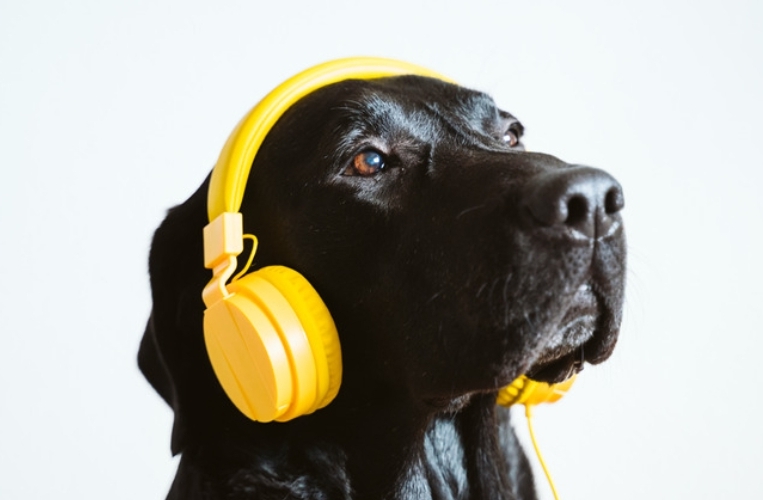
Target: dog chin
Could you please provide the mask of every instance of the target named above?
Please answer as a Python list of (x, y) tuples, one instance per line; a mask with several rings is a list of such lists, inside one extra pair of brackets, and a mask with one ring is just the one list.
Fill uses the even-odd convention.
[(597, 325), (601, 312), (601, 306), (590, 285), (586, 283), (578, 288), (569, 307), (563, 317), (558, 326), (550, 336), (536, 360), (527, 372), (527, 376), (535, 380), (551, 383), (558, 383), (571, 377), (583, 369), (586, 358), (585, 353), (587, 344), (594, 341), (597, 336)]

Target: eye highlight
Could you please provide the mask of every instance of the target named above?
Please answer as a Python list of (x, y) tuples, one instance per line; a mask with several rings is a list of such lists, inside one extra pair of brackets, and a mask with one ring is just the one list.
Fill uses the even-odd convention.
[(356, 174), (364, 176), (371, 176), (376, 174), (385, 168), (385, 159), (383, 155), (377, 151), (373, 150), (366, 150), (356, 155), (352, 161), (352, 172), (349, 174)]
[(507, 130), (504, 134), (502, 138), (503, 142), (509, 145), (509, 147), (516, 147), (519, 143), (519, 139), (517, 134), (512, 130)]

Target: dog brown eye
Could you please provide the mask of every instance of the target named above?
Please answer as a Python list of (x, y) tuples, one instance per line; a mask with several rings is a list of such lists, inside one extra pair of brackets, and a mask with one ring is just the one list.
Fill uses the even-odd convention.
[(502, 139), (506, 143), (511, 147), (515, 147), (519, 142), (519, 140), (517, 136), (513, 131), (509, 130), (508, 129)]
[(359, 174), (365, 176), (370, 176), (376, 174), (385, 167), (384, 159), (382, 155), (375, 151), (371, 150), (369, 151), (365, 151), (355, 156), (353, 160), (353, 169)]

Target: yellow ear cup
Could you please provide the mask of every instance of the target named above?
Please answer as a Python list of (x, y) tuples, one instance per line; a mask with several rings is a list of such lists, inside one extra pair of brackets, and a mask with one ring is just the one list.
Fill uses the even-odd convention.
[(329, 312), (317, 293), (307, 281), (297, 272), (281, 266), (271, 266), (250, 274), (228, 285), (229, 295), (209, 308), (205, 314), (205, 340), (213, 368), (225, 392), (239, 410), (253, 420), (262, 422), (285, 421), (310, 413), (328, 404), (337, 394), (341, 381), (341, 353), (337, 332)]
[[(266, 324), (261, 323), (262, 318), (258, 315), (250, 318), (255, 331), (259, 332), (261, 327), (273, 327), (279, 335), (288, 359), (288, 366), (291, 372), (292, 394), (290, 404), (275, 416), (275, 420), (286, 421), (305, 413), (315, 404), (317, 389), (317, 373), (315, 359), (311, 345), (302, 323), (295, 310), (295, 304), (266, 278), (266, 273), (254, 272), (230, 284), (228, 288), (232, 295), (244, 296), (266, 315)], [(255, 385), (251, 385), (249, 397), (253, 399), (259, 398), (262, 391)]]
[(294, 309), (307, 336), (315, 360), (317, 389), (315, 403), (304, 413), (310, 413), (325, 406), (335, 398), (341, 385), (342, 367), (341, 352), (338, 333), (330, 313), (319, 295), (305, 278), (295, 270), (281, 266), (270, 266), (256, 272), (276, 287), (286, 298)]
[(513, 381), (510, 385), (503, 388), (498, 392), (497, 404), (508, 407), (515, 404), (534, 405), (541, 403), (552, 403), (560, 399), (569, 389), (577, 376), (573, 376), (559, 384), (550, 384), (529, 379), (529, 378), (523, 375)]
[(289, 358), (279, 333), (257, 303), (250, 300), (246, 294), (231, 294), (207, 308), (204, 317), (204, 331), (206, 348), (214, 371), (223, 389), (235, 406), (250, 419), (265, 422), (272, 421), (287, 410), (291, 404), (293, 389), (292, 375)]

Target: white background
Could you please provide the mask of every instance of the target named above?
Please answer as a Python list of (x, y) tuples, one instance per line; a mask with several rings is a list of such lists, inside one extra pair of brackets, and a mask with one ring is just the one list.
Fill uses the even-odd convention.
[[(358, 54), (394, 57), (429, 66), (469, 86), (488, 91), (527, 126), (527, 147), (610, 170), (624, 185), (630, 255), (626, 312), (619, 349), (606, 365), (587, 369), (570, 395), (554, 407), (537, 409), (537, 431), (564, 500), (763, 498), (763, 446), (761, 385), (763, 251), (761, 185), (763, 178), (763, 3), (752, 1), (529, 2), (503, 1), (268, 2), (40, 1), (0, 0), (0, 300), (0, 499), (93, 498), (164, 498), (177, 463), (168, 452), (172, 414), (139, 374), (134, 360), (150, 305), (146, 260), (151, 235), (167, 208), (184, 200), (202, 181), (234, 123), (263, 94), (292, 73), (331, 58)], [(538, 480), (542, 497), (551, 498), (544, 481)]]

